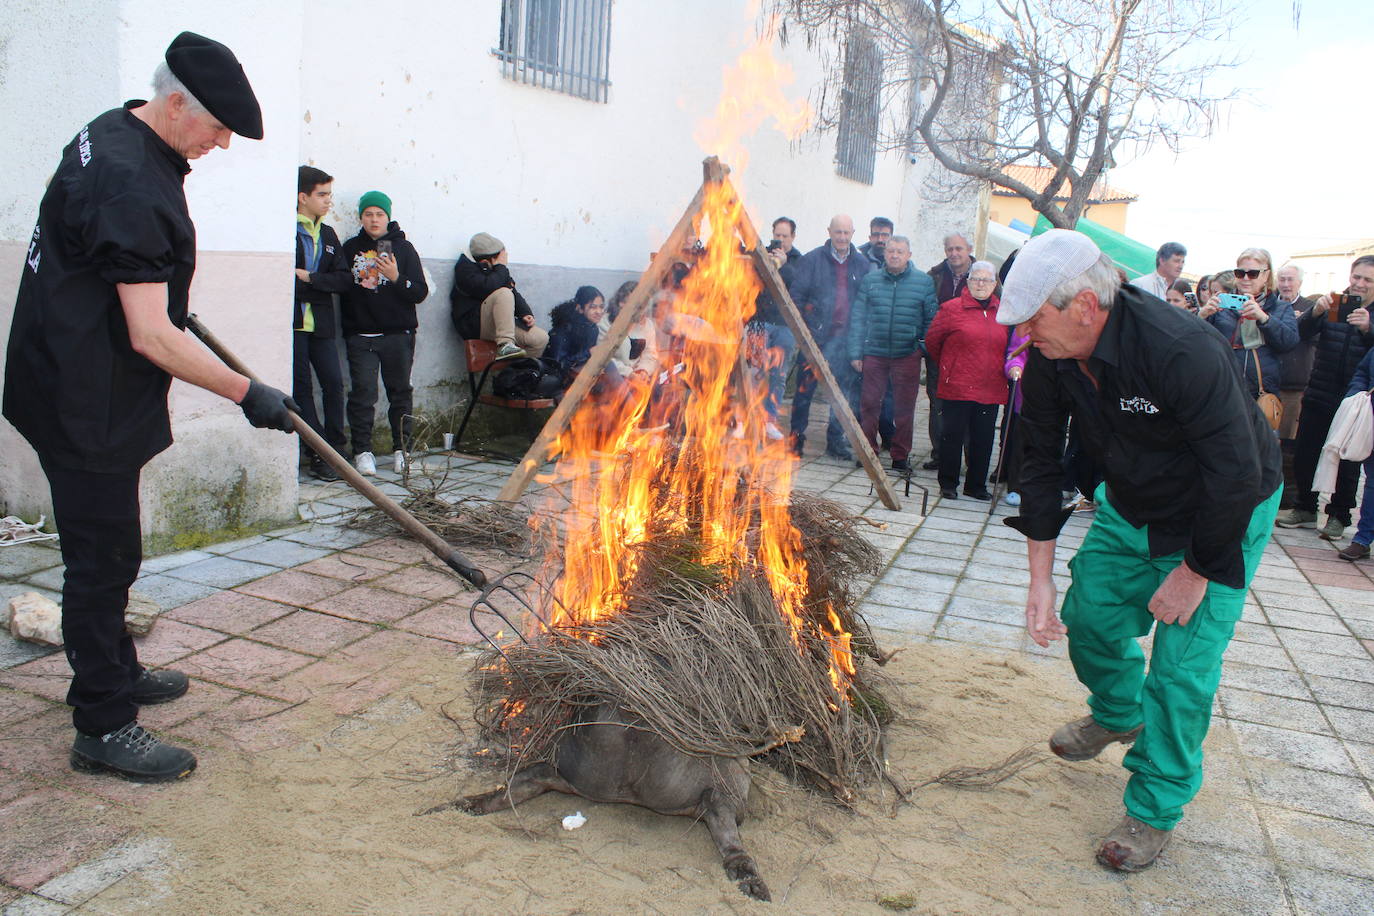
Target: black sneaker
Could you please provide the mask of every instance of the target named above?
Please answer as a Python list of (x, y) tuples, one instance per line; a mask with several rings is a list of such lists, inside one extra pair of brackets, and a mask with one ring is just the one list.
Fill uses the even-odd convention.
[(188, 677), (182, 672), (169, 669), (151, 670), (145, 669), (133, 686), (133, 701), (141, 706), (162, 704), (177, 699), (187, 692), (189, 685)]
[(107, 772), (135, 782), (151, 783), (170, 781), (189, 775), (196, 767), (196, 759), (190, 751), (163, 742), (134, 721), (101, 737), (78, 733), (70, 752), (70, 765), (75, 770), (92, 773)]
[(322, 481), (329, 482), (337, 481), (341, 478), (336, 471), (326, 462), (317, 456), (311, 459), (309, 471), (310, 475), (315, 478)]

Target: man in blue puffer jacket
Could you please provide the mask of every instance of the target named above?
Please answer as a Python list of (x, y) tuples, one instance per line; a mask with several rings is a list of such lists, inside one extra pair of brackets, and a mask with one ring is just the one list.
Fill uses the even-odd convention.
[(910, 241), (901, 235), (888, 239), (884, 255), (885, 269), (868, 272), (862, 279), (851, 311), (846, 342), (852, 368), (862, 374), (860, 413), (863, 432), (874, 449), (878, 451), (878, 421), (883, 398), (890, 381), (894, 395), (896, 427), (890, 450), (893, 470), (910, 470), (908, 456), (912, 445), (913, 425), (923, 354), (920, 343), (938, 310), (933, 280), (925, 273), (911, 267)]

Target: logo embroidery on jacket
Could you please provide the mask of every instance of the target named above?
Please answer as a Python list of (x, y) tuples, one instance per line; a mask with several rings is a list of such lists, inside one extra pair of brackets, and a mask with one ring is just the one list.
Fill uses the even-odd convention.
[(36, 274), (38, 270), (41, 257), (41, 252), (38, 247), (40, 236), (40, 227), (36, 226), (35, 227), (26, 262), (30, 269)]
[(1158, 408), (1150, 401), (1142, 397), (1137, 396), (1130, 398), (1119, 398), (1120, 408), (1123, 412), (1136, 413), (1155, 414), (1159, 412)]
[(81, 162), (83, 168), (87, 166), (91, 160), (92, 156), (92, 148), (89, 135), (89, 127), (87, 124), (80, 132), (78, 138), (78, 150)]

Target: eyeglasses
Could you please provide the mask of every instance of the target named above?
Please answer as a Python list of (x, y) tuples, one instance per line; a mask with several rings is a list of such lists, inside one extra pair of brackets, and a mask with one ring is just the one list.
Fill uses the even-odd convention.
[(995, 283), (996, 279), (993, 277), (983, 277), (971, 277), (966, 281), (969, 283)]
[(1258, 279), (1263, 273), (1267, 272), (1267, 269), (1245, 269), (1237, 268), (1232, 272), (1237, 279), (1243, 278), (1254, 279)]

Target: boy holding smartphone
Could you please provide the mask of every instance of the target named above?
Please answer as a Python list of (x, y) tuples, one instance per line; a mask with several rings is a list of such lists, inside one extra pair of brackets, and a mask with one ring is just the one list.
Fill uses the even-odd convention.
[(354, 284), (344, 293), (341, 313), (351, 384), (346, 404), (355, 464), (361, 474), (376, 475), (372, 436), (379, 370), (388, 400), (388, 419), (391, 425), (394, 470), (403, 472), (411, 434), (412, 390), (410, 375), (415, 350), (416, 306), (429, 295), (418, 253), (395, 221), (391, 220), (392, 202), (386, 194), (373, 189), (359, 199), (360, 232), (344, 245), (344, 256), (351, 269)]

